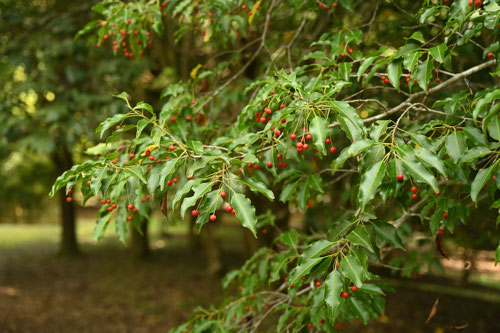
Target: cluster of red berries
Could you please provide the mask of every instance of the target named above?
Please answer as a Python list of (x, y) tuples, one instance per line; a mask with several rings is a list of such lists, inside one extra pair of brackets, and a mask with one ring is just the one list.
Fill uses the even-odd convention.
[(482, 4), (482, 0), (478, 0), (472, 1), (474, 0), (469, 0), (469, 6), (472, 6), (473, 4), (477, 7), (480, 7)]
[[(348, 48), (347, 51), (348, 54), (352, 54), (353, 52), (352, 48)], [(342, 58), (345, 57), (345, 53), (343, 52), (341, 53), (340, 54), (340, 55)], [(341, 44), (340, 47), (343, 51), (344, 48), (344, 45)]]
[[(112, 49), (116, 51), (121, 48), (123, 49), (123, 53), (126, 58), (133, 59), (135, 56), (132, 50), (131, 44), (127, 44), (126, 40), (128, 35), (132, 36), (138, 36), (140, 31), (136, 30), (127, 32), (125, 29), (120, 29), (117, 39), (112, 42)], [(108, 29), (106, 35), (105, 33), (101, 42), (97, 43), (96, 47), (99, 47), (111, 37), (114, 35), (114, 31), (112, 29)], [(147, 45), (151, 45), (153, 41), (149, 40), (151, 32), (147, 31), (145, 35), (148, 40), (146, 42)], [(141, 39), (136, 39), (136, 44), (142, 47), (143, 43)], [(102, 21), (100, 25), (104, 27), (108, 25), (107, 21)], [(143, 50), (141, 49), (138, 53), (139, 57), (143, 55)], [(111, 24), (111, 28), (116, 28), (116, 24), (115, 23)], [(133, 20), (129, 19), (127, 21), (130, 25)], [(130, 50), (126, 47), (130, 46)]]
[[(298, 152), (303, 152), (301, 151), (306, 150), (310, 147), (309, 146), (305, 141), (307, 140), (308, 141), (312, 140), (312, 135), (308, 133), (309, 131), (310, 130), (305, 130), (306, 134), (302, 136), (302, 137), (301, 141), (297, 142), (296, 147)], [(291, 140), (295, 140), (297, 137), (297, 135), (293, 133), (289, 136)]]
[[(253, 14), (252, 13), (252, 10), (248, 8), (244, 3), (241, 7), (241, 9), (249, 15)], [(256, 6), (255, 9), (258, 10), (261, 8), (258, 6)]]
[(414, 200), (418, 198), (417, 194), (416, 194), (418, 190), (417, 186), (412, 186), (410, 190), (413, 194), (412, 195), (412, 199), (414, 199)]
[(334, 8), (338, 6), (339, 5), (335, 2), (330, 6), (331, 5), (326, 5), (320, 2), (319, 4), (319, 8), (323, 8), (327, 10), (331, 10), (329, 9)]
[(72, 191), (71, 187), (70, 189), (68, 189), (67, 193), (68, 197), (66, 199), (67, 202), (70, 203), (73, 201), (73, 198), (71, 197)]
[[(231, 214), (235, 215), (235, 211), (233, 207), (232, 206), (228, 204), (227, 208), (226, 206), (226, 211)], [(209, 218), (209, 220), (213, 222), (214, 221), (216, 220), (216, 216), (215, 213), (212, 213)], [(197, 209), (195, 209), (191, 212), (194, 217), (195, 217), (199, 215), (199, 210)], [(221, 195), (222, 198), (226, 198), (227, 195), (223, 190), (220, 195)]]

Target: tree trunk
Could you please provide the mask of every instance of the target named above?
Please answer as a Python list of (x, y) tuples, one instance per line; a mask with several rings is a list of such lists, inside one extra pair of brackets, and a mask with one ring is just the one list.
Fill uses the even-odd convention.
[(141, 227), (142, 235), (138, 232), (136, 228), (132, 226), (130, 228), (130, 243), (129, 248), (133, 257), (137, 259), (145, 259), (149, 257), (151, 253), (149, 244), (148, 227), (148, 219), (141, 219)]
[(211, 222), (203, 226), (203, 231), (201, 235), (203, 246), (203, 254), (207, 261), (207, 273), (214, 276), (221, 272), (222, 266), (220, 250), (217, 240), (216, 233), (216, 227), (215, 223)]
[[(64, 189), (59, 190), (59, 196), (61, 215), (61, 224), (62, 228), (61, 233), (61, 239), (59, 251), (60, 254), (66, 256), (76, 256), (80, 253), (77, 241), (76, 228), (76, 220), (75, 207), (72, 201), (70, 204), (66, 200), (66, 193)], [(64, 147), (62, 147), (55, 152), (53, 156), (53, 160), (55, 164), (58, 175), (60, 175), (64, 172), (72, 167), (73, 163), (71, 152)]]

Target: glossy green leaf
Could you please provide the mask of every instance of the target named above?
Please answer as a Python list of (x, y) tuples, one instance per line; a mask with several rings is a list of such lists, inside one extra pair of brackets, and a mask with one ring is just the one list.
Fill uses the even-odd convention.
[(256, 226), (257, 219), (255, 215), (255, 207), (252, 206), (250, 200), (240, 193), (233, 193), (231, 196), (231, 204), (236, 213), (236, 216), (240, 221), (242, 225), (250, 230), (256, 238), (256, 230), (255, 226)]
[(328, 124), (327, 120), (322, 117), (314, 116), (309, 125), (310, 134), (312, 135), (315, 146), (325, 155), (327, 154), (325, 145), (325, 141), (328, 135)]
[(336, 223), (331, 227), (327, 234), (327, 238), (329, 241), (336, 242), (342, 238), (343, 236), (347, 234), (347, 233), (354, 223), (355, 222), (347, 221), (349, 220), (345, 220)]
[(334, 243), (328, 240), (324, 239), (311, 243), (302, 254), (300, 259), (301, 261), (299, 262), (303, 262), (310, 259), (315, 258), (323, 254), (330, 248), (331, 248)]
[(491, 167), (485, 168), (482, 170), (477, 172), (477, 173), (471, 185), (471, 197), (472, 201), (477, 202), (478, 195), (481, 190), (492, 177), (495, 172), (496, 172), (499, 161), (496, 161)]
[(420, 87), (423, 91), (427, 93), (427, 88), (432, 75), (432, 70), (433, 68), (432, 63), (430, 60), (426, 60), (419, 65), (417, 66), (416, 73), (417, 82)]
[(399, 85), (402, 74), (402, 60), (398, 59), (399, 60), (395, 60), (389, 64), (388, 69), (388, 77), (390, 82), (393, 86), (395, 88), (399, 91), (400, 88)]
[(264, 183), (258, 181), (251, 178), (248, 178), (244, 180), (242, 179), (238, 179), (238, 182), (247, 185), (249, 189), (253, 192), (259, 193), (262, 194), (272, 201), (275, 197), (273, 192), (269, 189), (267, 187)]
[[(325, 281), (326, 288), (325, 297), (325, 301), (328, 307), (330, 314), (336, 314), (341, 304), (340, 296), (343, 286), (343, 281), (341, 273), (335, 268), (327, 277)], [(331, 318), (332, 320), (335, 318)]]
[(386, 164), (382, 160), (372, 165), (362, 176), (359, 191), (358, 199), (362, 209), (363, 210), (367, 202), (368, 202), (374, 198), (378, 187), (380, 186), (384, 177), (386, 169)]
[(340, 269), (344, 276), (349, 279), (352, 283), (358, 287), (362, 287), (363, 283), (366, 278), (366, 273), (363, 267), (356, 256), (350, 254), (343, 257), (340, 263)]
[(397, 232), (397, 230), (392, 224), (380, 221), (373, 221), (372, 224), (373, 229), (379, 238), (388, 242), (394, 246), (394, 247), (399, 248), (404, 250), (405, 248)]
[(302, 276), (303, 276), (307, 275), (314, 266), (324, 259), (320, 257), (317, 258), (314, 258), (306, 260), (301, 264), (293, 269), (290, 274), (289, 283), (291, 284), (295, 284), (301, 280)]
[(434, 168), (441, 174), (447, 178), (447, 174), (444, 163), (431, 151), (427, 149), (423, 148), (418, 148), (414, 150), (415, 152), (415, 156), (419, 161), (423, 163), (429, 167), (433, 167)]
[(367, 226), (363, 225), (359, 225), (352, 231), (346, 236), (346, 239), (352, 243), (352, 244), (361, 246), (367, 249), (374, 254), (374, 250), (371, 241), (369, 232), (367, 230)]
[(460, 157), (466, 152), (467, 146), (465, 141), (465, 137), (463, 133), (458, 131), (451, 132), (446, 138), (446, 148), (448, 155), (452, 158), (453, 162), (457, 163)]
[(442, 43), (429, 49), (429, 52), (433, 59), (440, 63), (443, 63), (445, 58), (445, 53), (447, 48), (446, 46), (446, 42), (444, 42)]
[(439, 190), (437, 182), (435, 176), (425, 167), (421, 163), (417, 161), (412, 159), (408, 159), (404, 158), (401, 162), (406, 171), (417, 181), (427, 183), (432, 188), (434, 192), (438, 192)]
[(219, 190), (214, 190), (207, 194), (203, 199), (199, 207), (199, 214), (197, 218), (195, 223), (198, 234), (201, 230), (201, 229), (209, 220), (210, 215), (215, 212), (216, 209), (223, 204), (224, 201), (220, 195)]
[(193, 206), (196, 202), (198, 200), (207, 193), (209, 192), (213, 185), (213, 183), (209, 182), (205, 183), (203, 183), (199, 185), (194, 186), (192, 189), (194, 193), (192, 196), (185, 199), (184, 200), (181, 206), (181, 215), (183, 219), (185, 214), (185, 213), (188, 208)]

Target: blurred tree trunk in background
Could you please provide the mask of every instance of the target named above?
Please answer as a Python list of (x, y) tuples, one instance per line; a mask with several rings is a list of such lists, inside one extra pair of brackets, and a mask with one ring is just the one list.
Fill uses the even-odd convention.
[(142, 218), (140, 222), (142, 235), (138, 232), (136, 228), (132, 226), (130, 228), (130, 239), (129, 248), (133, 257), (137, 259), (145, 259), (150, 257), (151, 252), (149, 243), (148, 226), (148, 220)]
[[(76, 220), (75, 207), (73, 203), (68, 203), (66, 200), (66, 192), (62, 189), (59, 193), (61, 216), (61, 239), (59, 251), (61, 255), (68, 256), (76, 256), (80, 253), (77, 241), (76, 230)], [(57, 175), (60, 175), (73, 166), (73, 159), (70, 151), (63, 146), (56, 150), (53, 154), (53, 160), (56, 167)]]

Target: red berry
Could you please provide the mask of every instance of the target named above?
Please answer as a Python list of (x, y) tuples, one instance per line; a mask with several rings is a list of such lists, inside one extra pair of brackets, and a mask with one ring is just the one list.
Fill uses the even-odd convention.
[(271, 114), (272, 110), (269, 108), (265, 108), (264, 110), (267, 114)]
[(117, 208), (117, 205), (116, 204), (112, 204), (112, 208), (115, 209)]
[(271, 89), (270, 94), (275, 94), (275, 92), (276, 91), (272, 90)]
[(107, 210), (111, 212), (113, 209), (113, 207), (108, 207), (108, 209)]
[(312, 135), (311, 134), (307, 134), (306, 136), (306, 140), (311, 140), (312, 139)]
[(286, 107), (285, 104), (281, 104), (280, 107), (282, 109), (284, 109)]
[(193, 216), (198, 216), (199, 212), (199, 210), (192, 210), (192, 212), (191, 212)]
[(350, 54), (354, 53), (353, 52), (353, 51), (350, 47), (348, 50), (349, 55)]
[(341, 295), (341, 297), (346, 298), (348, 298), (349, 294), (348, 292), (342, 292)]
[(216, 219), (216, 215), (215, 214), (211, 214), (209, 218), (211, 222), (212, 221), (215, 221)]
[(179, 182), (178, 181), (178, 178), (174, 178), (173, 181), (175, 183)]
[(320, 318), (322, 319), (319, 319), (319, 322), (320, 324), (324, 322), (324, 319)]
[(69, 204), (70, 203), (73, 201), (72, 197), (67, 197), (66, 200)]
[(345, 57), (345, 53), (341, 53), (340, 55), (341, 57)]
[(153, 156), (149, 156), (149, 160), (153, 161), (154, 159), (155, 161), (155, 157)]
[(336, 151), (336, 147), (331, 147), (330, 150), (331, 153), (335, 153)]
[(331, 142), (331, 141), (328, 137), (325, 141), (325, 144), (330, 144)]
[(490, 52), (491, 53), (489, 53), (486, 55), (490, 58), (493, 58), (494, 56), (494, 54)]
[(267, 164), (268, 167), (272, 167), (273, 163), (270, 161), (268, 161)]
[(101, 199), (101, 204), (103, 204), (103, 205), (107, 203), (107, 201), (103, 199), (102, 201)]
[(280, 130), (276, 129), (274, 132), (275, 135), (278, 136), (281, 134)]
[(221, 195), (222, 198), (225, 198), (226, 196), (226, 194), (223, 190), (220, 195)]
[(404, 175), (402, 174), (398, 174), (397, 176), (397, 180), (401, 182), (404, 180)]
[(236, 210), (232, 209), (231, 214), (234, 215), (235, 215), (235, 211)]
[(145, 203), (147, 201), (145, 200), (147, 199), (143, 198), (142, 197), (141, 202)]
[(320, 287), (321, 286), (321, 282), (318, 281), (315, 283), (316, 287)]
[(412, 194), (412, 199), (415, 199), (413, 200), (417, 199), (418, 195), (417, 197), (417, 194)]
[(412, 187), (411, 188), (411, 192), (416, 193), (418, 190), (419, 189), (415, 186), (414, 186)]
[(358, 288), (357, 286), (353, 286), (352, 289), (353, 292), (357, 292)]
[(134, 206), (133, 204), (129, 204), (128, 207), (129, 210), (133, 210)]
[(117, 129), (115, 130), (119, 130), (121, 128), (118, 124), (115, 128)]
[(445, 212), (442, 214), (443, 218), (446, 218), (450, 215), (446, 212)]
[(170, 120), (171, 122), (175, 122), (176, 121), (176, 117), (171, 117)]
[(303, 148), (304, 146), (302, 142), (298, 142), (296, 145), (297, 148)]
[(229, 214), (233, 209), (233, 208), (230, 204), (229, 206), (227, 206), (226, 210)]
[(175, 148), (175, 146), (173, 145), (169, 145), (168, 149), (169, 147), (169, 150), (174, 150)]
[(480, 0), (475, 0), (475, 6), (476, 6), (478, 7), (482, 5), (482, 1)]
[(72, 193), (72, 189), (70, 189), (72, 188), (68, 189), (67, 193), (70, 194)]
[(135, 154), (131, 154), (133, 153), (129, 154), (129, 158), (131, 159), (135, 158)]
[[(291, 134), (290, 137), (292, 140), (295, 140), (297, 136), (295, 135), (297, 134)], [(499, 116), (500, 118), (500, 113)]]
[(281, 159), (282, 158), (282, 154), (278, 153), (277, 156), (278, 159)]
[(266, 118), (265, 117), (261, 117), (260, 120), (261, 123), (265, 123), (266, 122)]
[(306, 142), (304, 145), (303, 143), (303, 148), (307, 150), (309, 146)]
[(443, 230), (442, 229), (438, 229), (437, 232), (438, 235), (442, 235), (443, 234)]
[(312, 323), (308, 323), (307, 326), (308, 328), (312, 328), (313, 324), (312, 326)]
[(434, 193), (437, 197), (438, 196), (442, 193), (439, 191)]
[(185, 121), (191, 121), (191, 117), (189, 116), (188, 115), (185, 119), (187, 120)]
[(167, 185), (170, 186), (174, 185), (173, 184), (173, 183), (170, 179), (168, 182), (167, 180)]

